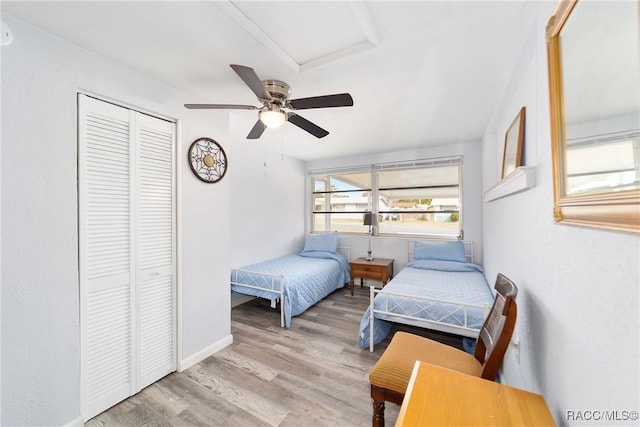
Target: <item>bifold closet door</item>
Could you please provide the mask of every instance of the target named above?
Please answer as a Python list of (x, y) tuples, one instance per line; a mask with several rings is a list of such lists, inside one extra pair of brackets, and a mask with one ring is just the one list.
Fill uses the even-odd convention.
[(175, 295), (174, 156), (175, 124), (83, 95), (79, 95), (78, 143), (80, 292), (81, 325), (82, 407), (85, 421), (126, 398), (175, 369)]
[(175, 338), (175, 299), (174, 272), (175, 225), (173, 149), (174, 145), (174, 124), (148, 115), (140, 114), (136, 117), (137, 171), (136, 259), (137, 293), (137, 309), (139, 330), (138, 389), (143, 388), (176, 369)]

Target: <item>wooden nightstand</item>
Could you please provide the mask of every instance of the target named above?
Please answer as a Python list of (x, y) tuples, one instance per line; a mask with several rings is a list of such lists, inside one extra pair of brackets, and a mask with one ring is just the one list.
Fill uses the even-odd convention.
[(361, 257), (350, 262), (350, 276), (351, 274), (350, 287), (351, 295), (354, 296), (354, 280), (357, 276), (361, 278), (361, 288), (363, 285), (363, 278), (368, 278), (381, 281), (383, 286), (393, 277), (393, 259), (375, 258), (369, 262), (366, 258)]

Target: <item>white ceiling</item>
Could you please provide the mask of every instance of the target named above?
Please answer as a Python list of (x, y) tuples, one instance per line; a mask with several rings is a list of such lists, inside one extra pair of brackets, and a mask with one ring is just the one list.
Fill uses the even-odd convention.
[[(277, 130), (268, 129), (260, 140), (246, 143), (265, 146), (302, 160), (412, 149), (426, 146), (480, 140), (490, 115), (511, 71), (508, 67), (521, 36), (519, 32), (526, 3), (513, 1), (372, 1), (362, 2), (326, 1), (138, 1), (68, 1), (21, 2), (1, 1), (2, 11), (55, 35), (124, 64), (193, 95), (192, 103), (259, 104), (250, 90), (228, 65), (233, 63), (253, 67), (260, 78), (284, 80), (292, 87), (292, 98), (349, 92), (354, 100), (354, 107), (305, 110), (299, 114), (331, 132), (328, 136), (319, 140), (289, 123)], [(185, 111), (185, 114), (232, 114), (230, 136), (243, 140), (257, 119), (257, 111)]]

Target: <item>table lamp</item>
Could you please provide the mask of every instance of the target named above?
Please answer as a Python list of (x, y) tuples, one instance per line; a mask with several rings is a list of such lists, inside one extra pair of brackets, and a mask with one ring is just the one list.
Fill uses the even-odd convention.
[(372, 226), (374, 225), (373, 219), (373, 215), (371, 211), (367, 211), (364, 213), (363, 224), (363, 225), (367, 225), (369, 226), (368, 239), (369, 239), (368, 244), (368, 252), (367, 250), (368, 255), (366, 259), (368, 261), (372, 261), (373, 259), (371, 255), (372, 254), (371, 243)]

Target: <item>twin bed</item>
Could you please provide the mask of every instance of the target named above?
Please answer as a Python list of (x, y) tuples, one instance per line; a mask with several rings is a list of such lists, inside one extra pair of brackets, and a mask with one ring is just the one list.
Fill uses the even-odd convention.
[(323, 233), (321, 234), (310, 234), (307, 238), (303, 251), (231, 270), (231, 290), (242, 294), (269, 299), (273, 308), (280, 301), (281, 327), (290, 327), (292, 317), (300, 314), (319, 301), (334, 291), (345, 286), (349, 281), (349, 265), (347, 256), (338, 250), (338, 233)]
[(358, 337), (359, 348), (369, 347), (370, 351), (389, 334), (393, 322), (411, 325), (459, 335), (468, 338), (462, 341), (466, 350), (471, 352), (476, 337), (493, 302), (493, 294), (486, 281), (482, 268), (472, 263), (473, 253), (471, 244), (458, 241), (427, 241), (409, 242), (409, 263), (382, 289), (370, 288), (370, 305), (362, 317)]
[[(369, 347), (370, 351), (389, 334), (393, 323), (401, 323), (455, 334), (470, 338), (463, 343), (469, 352), (493, 302), (493, 294), (486, 281), (482, 268), (472, 263), (472, 246), (458, 241), (426, 241), (408, 242), (409, 263), (382, 289), (370, 288), (370, 304), (362, 318), (358, 335), (358, 345), (362, 348)], [(281, 326), (290, 327), (292, 317), (300, 314), (331, 293), (349, 283), (349, 265), (347, 256), (338, 250), (338, 233), (309, 234), (301, 252), (231, 270), (231, 291), (271, 300), (273, 308), (280, 301)]]

